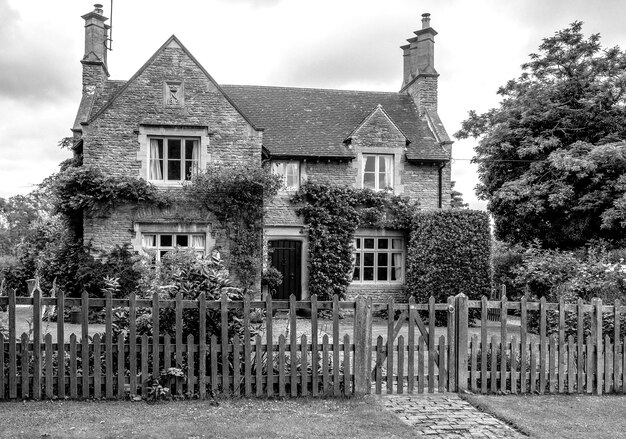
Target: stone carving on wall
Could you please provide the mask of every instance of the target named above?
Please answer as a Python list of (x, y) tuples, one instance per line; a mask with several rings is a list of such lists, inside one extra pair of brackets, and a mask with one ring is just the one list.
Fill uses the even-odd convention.
[(164, 100), (165, 106), (174, 106), (179, 107), (184, 105), (184, 89), (182, 81), (166, 81), (164, 85)]

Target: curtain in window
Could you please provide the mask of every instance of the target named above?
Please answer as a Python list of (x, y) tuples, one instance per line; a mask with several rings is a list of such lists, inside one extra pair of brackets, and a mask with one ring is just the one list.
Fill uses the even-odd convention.
[(191, 174), (192, 176), (197, 174), (198, 173), (199, 165), (199, 146), (198, 142), (193, 142), (192, 155), (192, 165)]
[(156, 247), (156, 235), (142, 235), (142, 247), (147, 248), (152, 248)]
[(192, 238), (192, 247), (195, 249), (204, 249), (205, 245), (205, 237), (201, 235), (193, 235)]
[(393, 253), (392, 256), (392, 268), (391, 266), (392, 271), (391, 276), (392, 274), (391, 280), (401, 280), (402, 276), (402, 254), (400, 253)]
[(384, 163), (384, 186), (379, 188), (381, 190), (389, 188), (393, 188), (393, 156), (387, 155), (383, 156), (380, 156), (379, 160)]
[(286, 187), (289, 189), (297, 189), (299, 186), (299, 163), (295, 162), (290, 162), (285, 165), (285, 173)]
[(149, 180), (163, 180), (162, 163), (162, 158), (160, 154), (159, 145), (158, 139), (150, 139), (150, 151)]

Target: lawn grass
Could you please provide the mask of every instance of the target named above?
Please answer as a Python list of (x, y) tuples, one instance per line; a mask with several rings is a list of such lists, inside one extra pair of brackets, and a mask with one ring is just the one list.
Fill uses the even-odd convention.
[(89, 438), (93, 437), (120, 438), (223, 438), (227, 439), (260, 438), (404, 438), (415, 437), (412, 428), (400, 422), (396, 417), (382, 409), (372, 398), (350, 399), (321, 399), (303, 398), (288, 400), (269, 400), (255, 399), (221, 400), (216, 407), (209, 401), (180, 401), (148, 405), (144, 402), (112, 401), (66, 401), (8, 402), (0, 403), (0, 438), (59, 438)]
[(523, 432), (534, 438), (625, 438), (626, 426), (626, 397), (613, 395), (604, 396), (570, 395), (508, 395), (504, 396), (460, 395), (466, 400), (481, 410), (488, 412), (513, 425)]

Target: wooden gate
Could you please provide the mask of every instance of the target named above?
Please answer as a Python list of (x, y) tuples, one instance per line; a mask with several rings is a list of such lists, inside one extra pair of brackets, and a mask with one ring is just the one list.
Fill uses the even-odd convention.
[(386, 336), (378, 335), (376, 342), (372, 347), (375, 357), (374, 369), (371, 375), (375, 393), (380, 394), (384, 388), (386, 393), (412, 393), (455, 391), (456, 387), (456, 373), (458, 360), (455, 354), (455, 299), (451, 297), (447, 303), (437, 304), (432, 296), (427, 304), (417, 304), (412, 297), (408, 303), (396, 304), (391, 298), (386, 306), (380, 306), (378, 311), (387, 311), (387, 325)]

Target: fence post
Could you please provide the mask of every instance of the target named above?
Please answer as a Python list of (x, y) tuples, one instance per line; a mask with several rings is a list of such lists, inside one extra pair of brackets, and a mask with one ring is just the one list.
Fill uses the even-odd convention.
[(457, 371), (456, 388), (456, 392), (463, 392), (467, 390), (468, 366), (467, 350), (468, 342), (468, 301), (467, 296), (461, 293), (455, 296), (456, 304), (456, 347), (455, 352), (457, 357), (456, 360), (456, 373)]
[(355, 380), (354, 395), (359, 396), (371, 393), (371, 368), (372, 324), (372, 306), (371, 299), (366, 299), (363, 297), (358, 297), (356, 301), (354, 320), (354, 343), (355, 347), (354, 362), (354, 374)]
[(448, 318), (447, 331), (449, 351), (448, 352), (448, 391), (455, 391), (456, 389), (456, 348), (456, 302), (455, 297), (451, 296), (448, 299)]

